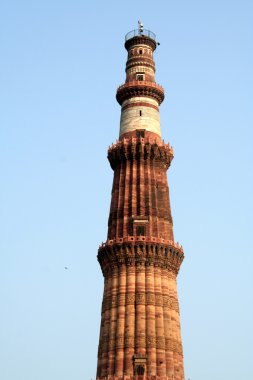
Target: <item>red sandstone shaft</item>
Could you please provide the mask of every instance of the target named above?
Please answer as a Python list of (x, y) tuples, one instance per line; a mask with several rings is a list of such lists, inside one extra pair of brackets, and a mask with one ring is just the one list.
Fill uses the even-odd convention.
[(140, 28), (126, 36), (125, 46), (128, 52), (126, 67), (126, 82), (117, 90), (117, 99), (121, 107), (120, 137), (118, 141), (108, 149), (108, 158), (114, 174), (107, 240), (99, 249), (98, 258), (105, 280), (98, 354), (97, 380), (184, 380), (183, 360), (176, 278), (184, 256), (182, 248), (174, 240), (168, 185), (166, 172), (173, 158), (173, 151), (169, 144), (165, 144), (161, 139), (159, 107), (164, 98), (164, 91), (155, 81), (155, 65), (152, 54), (156, 48), (155, 35), (151, 32)]

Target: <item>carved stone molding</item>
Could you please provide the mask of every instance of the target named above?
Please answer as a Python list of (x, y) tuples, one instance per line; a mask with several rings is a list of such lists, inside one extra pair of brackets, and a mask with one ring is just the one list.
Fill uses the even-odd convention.
[(159, 336), (157, 337), (156, 338), (156, 348), (159, 349), (163, 349), (164, 351), (165, 347), (165, 340), (164, 336)]
[(116, 296), (112, 296), (104, 297), (102, 307), (102, 313), (113, 308), (117, 308), (118, 306), (137, 305), (148, 305), (159, 306), (173, 310), (179, 313), (179, 305), (177, 299), (171, 296), (170, 296), (148, 292), (144, 293), (135, 293), (129, 293), (123, 294)]
[(147, 348), (156, 348), (156, 337), (154, 336), (149, 336), (151, 335), (147, 336), (146, 341)]
[[(137, 241), (116, 243), (118, 242), (109, 241), (109, 242), (101, 246), (98, 251), (98, 259), (104, 276), (106, 277), (112, 273), (114, 269), (119, 267), (129, 265), (129, 258), (131, 258), (131, 265), (136, 265), (136, 271), (144, 271), (145, 266), (151, 266), (158, 267), (169, 270), (176, 275), (184, 258), (184, 254), (182, 249), (179, 245), (147, 242), (139, 242)], [(128, 249), (130, 244), (132, 249)]]
[(128, 50), (133, 46), (140, 45), (147, 45), (151, 47), (153, 51), (156, 49), (156, 45), (155, 36), (154, 39), (144, 35), (138, 35), (131, 38), (127, 39), (125, 43), (125, 47), (127, 51)]
[(108, 159), (113, 170), (120, 162), (128, 160), (137, 160), (142, 157), (145, 160), (154, 160), (162, 162), (166, 167), (168, 169), (174, 156), (172, 147), (168, 144), (154, 140), (149, 137), (145, 138), (139, 137), (134, 137), (130, 138), (125, 138), (112, 145), (108, 150)]
[(169, 296), (165, 296), (167, 295), (163, 296), (163, 305), (166, 309), (167, 308), (177, 311), (179, 314), (179, 307), (178, 300), (176, 298)]
[(135, 301), (135, 293), (127, 293), (126, 296), (126, 305), (134, 305)]
[(146, 293), (146, 304), (149, 305), (155, 305), (155, 294), (153, 293)]
[(147, 81), (140, 81), (136, 80), (134, 81), (126, 82), (126, 83), (120, 86), (117, 90), (116, 99), (121, 106), (123, 102), (128, 99), (134, 97), (141, 97), (145, 96), (150, 97), (156, 100), (160, 106), (164, 99), (164, 91), (162, 87), (155, 82)]
[(134, 337), (133, 335), (125, 336), (123, 334), (115, 336), (117, 338), (111, 338), (105, 337), (101, 342), (99, 346), (100, 353), (105, 353), (108, 351), (112, 351), (118, 348), (134, 348), (139, 346), (142, 347), (161, 349), (163, 350), (175, 352), (182, 355), (183, 353), (182, 346), (181, 342), (174, 339), (169, 338), (165, 338), (162, 336), (149, 335), (145, 337), (145, 336), (139, 334)]
[(135, 303), (138, 304), (146, 305), (145, 304), (145, 293), (136, 293), (135, 299)]
[(155, 297), (155, 305), (158, 306), (163, 306), (163, 295), (161, 294), (156, 294)]
[(176, 340), (172, 339), (167, 339), (166, 337), (165, 342), (166, 350), (175, 352), (179, 354), (183, 354), (182, 345), (182, 343)]

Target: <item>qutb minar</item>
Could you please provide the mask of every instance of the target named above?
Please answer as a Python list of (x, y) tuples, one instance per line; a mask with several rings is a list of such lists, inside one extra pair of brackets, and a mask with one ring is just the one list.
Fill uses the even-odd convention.
[(126, 82), (118, 88), (116, 98), (121, 107), (121, 114), (119, 140), (108, 149), (108, 159), (114, 172), (107, 241), (99, 247), (98, 258), (104, 278), (104, 290), (102, 307), (97, 370), (97, 380), (184, 380), (184, 375), (179, 310), (176, 279), (184, 256), (182, 246), (174, 242), (168, 183), (166, 173), (173, 158), (173, 150), (169, 144), (165, 144), (161, 137), (159, 107), (164, 99), (164, 89), (155, 82), (155, 66), (153, 54), (157, 46), (155, 33), (144, 29), (140, 21), (138, 29), (126, 34), (125, 47), (128, 53), (126, 65)]

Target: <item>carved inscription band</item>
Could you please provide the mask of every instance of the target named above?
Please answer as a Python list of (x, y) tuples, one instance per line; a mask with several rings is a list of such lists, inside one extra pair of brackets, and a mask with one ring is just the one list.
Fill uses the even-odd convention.
[[(182, 343), (174, 339), (166, 339), (162, 336), (158, 337), (154, 336), (150, 336), (144, 337), (136, 334), (136, 339), (141, 346), (143, 347), (161, 349), (168, 351), (176, 352), (177, 353), (182, 354)], [(120, 335), (115, 339), (103, 339), (103, 341), (100, 345), (100, 353), (104, 353), (111, 350), (122, 348), (135, 348), (135, 340), (134, 336), (123, 337), (125, 336)]]
[(128, 294), (123, 294), (112, 296), (104, 297), (102, 308), (102, 312), (110, 309), (111, 308), (123, 305), (133, 305), (137, 304), (146, 305), (151, 305), (162, 306), (179, 312), (179, 307), (177, 299), (173, 297), (165, 295), (152, 293), (126, 293)]

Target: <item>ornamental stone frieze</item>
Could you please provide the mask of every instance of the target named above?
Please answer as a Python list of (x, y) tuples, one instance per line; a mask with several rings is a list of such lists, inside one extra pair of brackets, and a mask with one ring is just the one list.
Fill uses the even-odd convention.
[(157, 140), (149, 137), (145, 138), (140, 137), (136, 138), (133, 137), (129, 139), (125, 138), (108, 148), (108, 159), (113, 170), (123, 161), (130, 160), (137, 160), (142, 158), (145, 160), (151, 160), (158, 161), (162, 162), (167, 170), (170, 165), (173, 158), (173, 149), (169, 144), (165, 144), (157, 139)]
[(137, 340), (138, 340), (139, 344), (143, 345), (143, 347), (161, 349), (165, 349), (165, 348), (169, 351), (178, 353), (182, 355), (182, 346), (181, 342), (171, 338), (167, 339), (162, 336), (158, 337), (154, 335), (153, 336), (149, 335), (146, 338), (140, 335), (135, 335), (124, 337), (122, 334), (112, 339), (107, 338), (103, 340), (103, 344), (101, 346), (101, 353), (107, 352), (107, 349), (111, 350), (115, 350), (115, 348), (134, 348)]
[(138, 304), (162, 306), (169, 309), (179, 312), (179, 307), (177, 299), (174, 297), (161, 294), (151, 293), (148, 292), (144, 293), (130, 293), (122, 294), (118, 296), (109, 296), (104, 298), (102, 305), (102, 313), (112, 308), (116, 308), (120, 305), (134, 305)]
[(177, 245), (172, 242), (168, 244), (164, 243), (156, 243), (152, 242), (152, 238), (148, 238), (141, 241), (131, 241), (119, 243), (110, 241), (100, 246), (98, 253), (98, 259), (104, 276), (106, 276), (116, 267), (120, 267), (121, 265), (150, 266), (156, 266), (168, 269), (174, 273), (177, 274), (184, 257), (182, 246)]
[(147, 81), (137, 81), (135, 80), (124, 84), (119, 87), (117, 91), (116, 98), (119, 104), (122, 105), (124, 101), (130, 98), (135, 97), (140, 97), (144, 96), (149, 97), (155, 99), (158, 103), (159, 105), (163, 102), (164, 98), (164, 92), (163, 88), (159, 85), (153, 82)]

